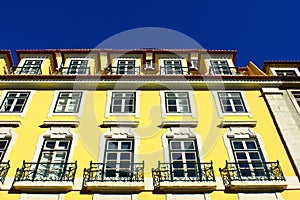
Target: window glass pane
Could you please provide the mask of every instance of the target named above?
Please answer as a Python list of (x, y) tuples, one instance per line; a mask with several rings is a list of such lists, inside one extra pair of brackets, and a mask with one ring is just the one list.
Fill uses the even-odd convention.
[(117, 153), (107, 153), (107, 160), (117, 160)]
[(128, 153), (121, 153), (120, 159), (123, 160), (130, 160), (130, 155), (132, 154)]
[(172, 159), (175, 160), (182, 160), (182, 154), (180, 153), (172, 153)]
[(130, 150), (131, 148), (131, 142), (122, 142), (121, 145), (121, 149), (124, 150)]
[(118, 142), (108, 142), (108, 149), (113, 150), (119, 149), (118, 148)]
[(256, 146), (255, 142), (253, 141), (247, 141), (246, 143), (247, 149), (257, 149)]
[(234, 141), (233, 143), (234, 149), (244, 149), (243, 144), (244, 143), (240, 142)]
[(47, 141), (46, 144), (46, 148), (53, 149), (54, 149), (56, 142), (52, 141)]
[(0, 150), (6, 149), (5, 148), (8, 141), (0, 141)]
[(194, 144), (194, 142), (184, 142), (184, 147), (185, 149), (194, 150), (195, 149)]
[(59, 147), (64, 149), (68, 149), (68, 146), (69, 142), (67, 141), (63, 141), (59, 142)]
[(171, 149), (181, 149), (181, 143), (179, 142), (171, 142)]
[(185, 153), (186, 160), (195, 160), (196, 158), (195, 153)]

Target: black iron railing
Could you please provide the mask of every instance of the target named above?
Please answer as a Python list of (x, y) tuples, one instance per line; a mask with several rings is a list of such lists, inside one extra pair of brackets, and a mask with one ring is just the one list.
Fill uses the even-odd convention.
[(223, 66), (225, 67), (220, 66), (216, 67), (211, 67), (210, 65), (209, 70), (209, 74), (212, 75), (237, 75), (239, 74), (239, 70), (237, 67), (233, 67)]
[(221, 167), (219, 170), (223, 179), (223, 182), (225, 186), (229, 186), (230, 185), (232, 181), (285, 181), (285, 178), (282, 171), (278, 161), (274, 162), (230, 162), (226, 161), (226, 165), (225, 168), (221, 169)]
[(139, 66), (131, 67), (121, 67), (111, 66), (110, 68), (109, 66), (110, 72), (111, 74), (124, 75), (136, 75), (140, 74), (140, 68)]
[(90, 162), (90, 168), (86, 169), (85, 167), (84, 172), (84, 179), (83, 183), (85, 186), (87, 182), (103, 182), (107, 181), (120, 182), (143, 182), (144, 180), (144, 162), (140, 163), (129, 163), (125, 165), (127, 166), (122, 165), (122, 163), (109, 163), (111, 164), (103, 163), (96, 163)]
[(160, 66), (160, 74), (163, 75), (189, 75), (190, 73), (190, 67), (185, 67), (169, 66)]
[(7, 162), (1, 162), (0, 165), (0, 182), (3, 184), (8, 171), (10, 167), (9, 161)]
[(209, 163), (202, 163), (190, 162), (182, 163), (184, 162), (162, 163), (158, 162), (158, 168), (156, 169), (152, 169), (152, 173), (154, 188), (159, 188), (160, 184), (160, 182), (168, 181), (169, 182), (181, 181), (186, 182), (208, 182), (215, 181), (215, 177), (213, 169), (212, 161)]
[(73, 163), (56, 163), (54, 162), (50, 163), (42, 162), (38, 163), (28, 162), (23, 161), (23, 165), (22, 168), (18, 168), (16, 174), (15, 178), (15, 182), (20, 181), (62, 181), (64, 182), (69, 181), (74, 182), (75, 175), (77, 168), (77, 160)]
[(34, 67), (25, 67), (21, 66), (19, 67), (12, 67), (10, 72), (8, 73), (12, 74), (16, 74), (14, 73), (21, 74), (42, 74), (41, 68), (40, 66)]

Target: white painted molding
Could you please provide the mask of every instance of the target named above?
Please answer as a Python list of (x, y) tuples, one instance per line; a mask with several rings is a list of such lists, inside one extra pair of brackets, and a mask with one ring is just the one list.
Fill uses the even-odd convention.
[(221, 127), (223, 128), (235, 126), (242, 127), (255, 127), (257, 123), (257, 121), (222, 121), (221, 123)]
[(163, 128), (172, 127), (190, 127), (194, 128), (198, 126), (198, 121), (164, 121), (162, 122), (162, 126)]
[(117, 126), (122, 127), (131, 127), (133, 128), (138, 126), (139, 125), (139, 121), (103, 121), (102, 125), (99, 126), (108, 127), (113, 127)]

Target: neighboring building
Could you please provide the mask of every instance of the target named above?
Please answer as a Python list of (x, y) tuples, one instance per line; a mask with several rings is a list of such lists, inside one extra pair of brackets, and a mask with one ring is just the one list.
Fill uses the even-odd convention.
[[(0, 88), (1, 92), (0, 107), (0, 199), (25, 200), (45, 199), (50, 200), (71, 200), (75, 199), (90, 200), (126, 200), (139, 199), (176, 200), (185, 198), (201, 200), (228, 199), (232, 200), (265, 199), (296, 199), (300, 196), (299, 169), (297, 149), (299, 128), (299, 101), (300, 77), (285, 77), (299, 75), (299, 62), (292, 62), (294, 72), (284, 69), (273, 69), (272, 63), (266, 62), (264, 72), (251, 62), (245, 67), (235, 67), (236, 51), (228, 50), (166, 49), (108, 50), (104, 49), (49, 49), (45, 50), (17, 50), (19, 61), (17, 66), (13, 65), (10, 51), (0, 51)], [(286, 105), (274, 101), (279, 97)]]

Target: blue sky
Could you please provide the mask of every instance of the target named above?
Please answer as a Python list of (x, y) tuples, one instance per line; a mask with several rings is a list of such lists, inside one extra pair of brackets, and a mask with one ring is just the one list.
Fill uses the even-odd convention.
[(144, 27), (159, 27), (174, 30), (193, 39), (206, 49), (229, 49), (238, 50), (237, 61), (237, 66), (245, 66), (250, 60), (259, 66), (263, 66), (263, 60), (300, 60), (300, 23), (299, 11), (300, 3), (295, 0), (290, 1), (276, 0), (271, 1), (255, 0), (250, 1), (194, 0), (189, 1), (165, 0), (139, 1), (133, 0), (121, 1), (117, 0), (113, 1), (90, 0), (76, 1), (53, 0), (49, 1), (18, 1), (1, 1), (1, 16), (0, 49), (10, 49), (14, 52), (17, 49), (77, 48), (94, 48), (105, 40), (123, 31)]

